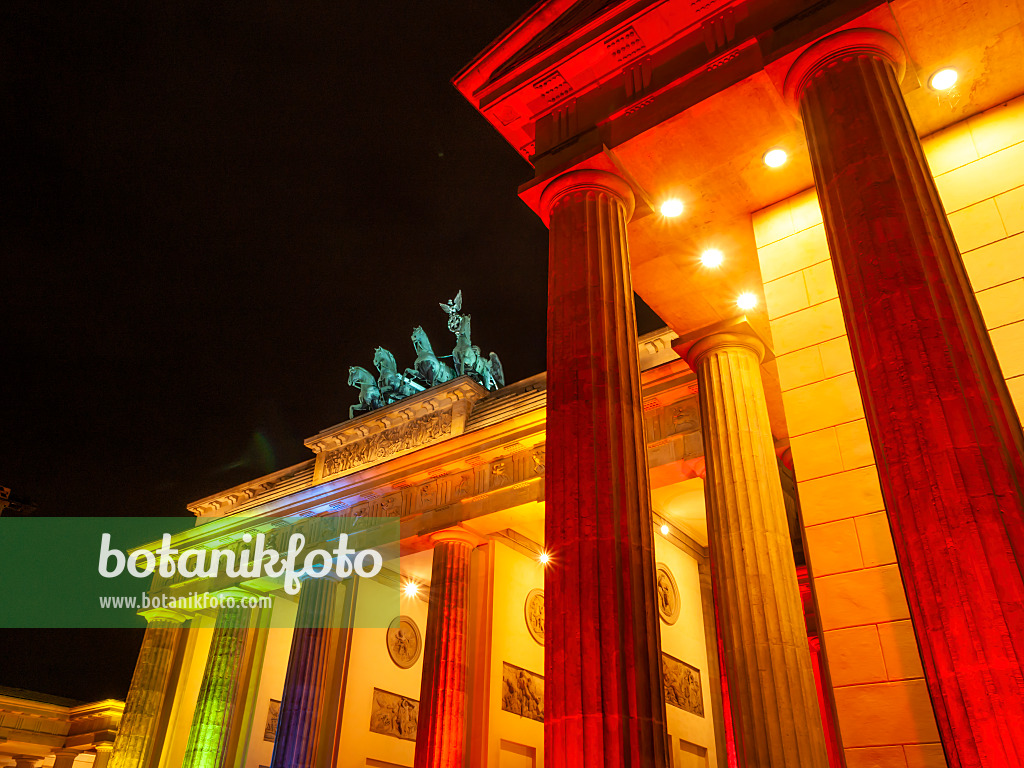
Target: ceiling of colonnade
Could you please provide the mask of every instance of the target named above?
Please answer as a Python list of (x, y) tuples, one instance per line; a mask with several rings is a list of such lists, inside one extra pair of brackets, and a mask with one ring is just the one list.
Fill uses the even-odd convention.
[[(680, 335), (737, 316), (736, 296), (748, 290), (759, 295), (759, 306), (747, 315), (768, 332), (751, 214), (814, 186), (800, 120), (780, 95), (787, 70), (802, 49), (826, 32), (847, 26), (874, 26), (891, 32), (904, 46), (909, 61), (901, 88), (919, 134), (923, 136), (1024, 93), (1024, 5), (1018, 0), (895, 0), (889, 4), (843, 0), (830, 3), (710, 0), (699, 4), (682, 0), (599, 2), (550, 1), (537, 6), (454, 79), (457, 87), (506, 139), (533, 163), (541, 180), (605, 148), (606, 158), (630, 175), (642, 199), (629, 231), (634, 290)], [(926, 86), (932, 72), (951, 65), (961, 76), (955, 89), (942, 94)], [(773, 365), (764, 366), (776, 436), (785, 435)], [(673, 196), (684, 203), (683, 215), (669, 220), (655, 211), (662, 201)], [(703, 268), (698, 257), (707, 248), (721, 249), (727, 258), (719, 269)], [(771, 169), (762, 161), (766, 150), (778, 147), (788, 152), (788, 163)], [(541, 184), (523, 186), (522, 198), (536, 209)], [(558, 38), (543, 33), (555, 25), (563, 31)]]

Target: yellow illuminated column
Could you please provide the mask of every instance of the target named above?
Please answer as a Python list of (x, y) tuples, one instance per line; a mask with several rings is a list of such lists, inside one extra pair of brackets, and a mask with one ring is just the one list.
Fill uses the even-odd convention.
[(234, 598), (236, 606), (219, 609), (184, 759), (182, 768), (224, 768), (227, 764), (232, 722), (242, 690), (240, 683), (243, 671), (248, 631), (253, 613), (251, 609), (238, 607), (240, 599), (252, 596), (244, 593), (232, 591), (218, 594), (218, 599)]
[(167, 697), (173, 657), (183, 623), (187, 617), (183, 614), (168, 609), (152, 609), (142, 614), (149, 621), (112, 751), (108, 753), (111, 768), (140, 768), (149, 764), (156, 729)]
[(78, 756), (80, 752), (73, 750), (61, 750), (55, 753), (55, 760), (52, 768), (73, 768), (74, 761)]
[(784, 503), (760, 370), (765, 348), (757, 338), (745, 332), (722, 332), (677, 345), (698, 377), (701, 424), (707, 467), (705, 487), (709, 541), (739, 765), (827, 768), (828, 763)]
[(112, 744), (98, 744), (95, 746), (96, 756), (92, 768), (107, 768), (112, 754)]

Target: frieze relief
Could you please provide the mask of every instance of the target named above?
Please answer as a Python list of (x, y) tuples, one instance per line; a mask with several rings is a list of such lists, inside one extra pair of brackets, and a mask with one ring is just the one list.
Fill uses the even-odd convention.
[(444, 412), (426, 416), (328, 452), (324, 455), (321, 477), (325, 479), (368, 465), (375, 464), (386, 460), (399, 453), (407, 452), (449, 436), (452, 432), (453, 413), (449, 410)]
[(666, 703), (704, 718), (704, 709), (703, 696), (699, 669), (685, 663), (663, 652), (662, 657), (662, 669)]
[(681, 460), (695, 459), (704, 455), (703, 443), (700, 429), (700, 419), (698, 398), (694, 395), (664, 405), (656, 399), (650, 399), (645, 402), (644, 415), (644, 427), (647, 444), (649, 465), (653, 467)]
[(303, 442), (317, 455), (314, 483), (338, 478), (462, 434), (473, 404), (489, 391), (468, 376), (461, 376), (385, 407), (365, 413), (351, 420), (323, 431)]
[(544, 680), (542, 676), (503, 661), (502, 704), (502, 710), (540, 722), (544, 721)]
[(419, 704), (417, 700), (375, 688), (373, 694), (370, 727), (371, 732), (395, 737), (404, 740), (415, 741), (417, 729)]

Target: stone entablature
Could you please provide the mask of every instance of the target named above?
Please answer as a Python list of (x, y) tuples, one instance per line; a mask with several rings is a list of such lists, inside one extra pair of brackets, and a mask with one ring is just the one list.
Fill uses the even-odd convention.
[(467, 377), (462, 377), (401, 401), (390, 407), (369, 413), (326, 430), (303, 442), (317, 454), (314, 482), (341, 477), (443, 440), (463, 434), (471, 406), (487, 394), (485, 389)]
[[(198, 517), (221, 517), (254, 510), (315, 486), (354, 474), (477, 429), (469, 419), (478, 401), (512, 397), (526, 384), (543, 389), (543, 375), (510, 386), (491, 394), (465, 376), (322, 431), (303, 443), (317, 454), (316, 458), (272, 473), (189, 504), (188, 509)], [(671, 346), (677, 335), (667, 328), (638, 338), (638, 349), (644, 376), (645, 423), (650, 424), (652, 410), (669, 403), (676, 393), (668, 394), (662, 381), (666, 377), (676, 382), (688, 372)], [(687, 457), (700, 449), (694, 436), (683, 453), (673, 441), (681, 431), (667, 427), (648, 432), (647, 439), (653, 449), (670, 441), (670, 450), (662, 450), (651, 460), (656, 463)], [(464, 498), (464, 488), (455, 487), (449, 495), (441, 491), (440, 498)], [(486, 488), (488, 482), (474, 477), (473, 488)], [(434, 474), (453, 475), (455, 470), (433, 468)], [(403, 502), (402, 509), (412, 509), (411, 503)], [(448, 459), (438, 458), (437, 465), (446, 464)], [(494, 482), (502, 482), (500, 468)], [(503, 413), (503, 418), (514, 416), (516, 412)], [(473, 496), (486, 491), (478, 490), (468, 495)]]
[(60, 750), (88, 752), (98, 746), (112, 744), (125, 704), (115, 699), (84, 703), (29, 691), (0, 687), (0, 765), (5, 758), (14, 755), (34, 756), (43, 758)]
[(256, 503), (261, 503), (284, 496), (308, 486), (312, 481), (315, 461), (311, 460), (286, 468), (233, 488), (191, 503), (187, 507), (196, 517), (211, 517), (232, 514)]

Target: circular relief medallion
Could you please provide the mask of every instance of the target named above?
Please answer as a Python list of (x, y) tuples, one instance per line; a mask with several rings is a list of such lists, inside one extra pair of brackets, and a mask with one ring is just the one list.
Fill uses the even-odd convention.
[(402, 615), (393, 619), (387, 631), (386, 639), (388, 651), (392, 660), (399, 668), (407, 669), (413, 666), (419, 658), (422, 648), (422, 641), (419, 629), (414, 621), (410, 617)]
[(656, 566), (656, 589), (658, 609), (661, 620), (670, 625), (674, 624), (678, 618), (680, 610), (680, 596), (675, 580), (668, 566), (659, 562)]
[(544, 596), (543, 590), (535, 589), (529, 592), (525, 602), (525, 619), (528, 630), (532, 638), (540, 645), (544, 645), (545, 637), (545, 619)]

